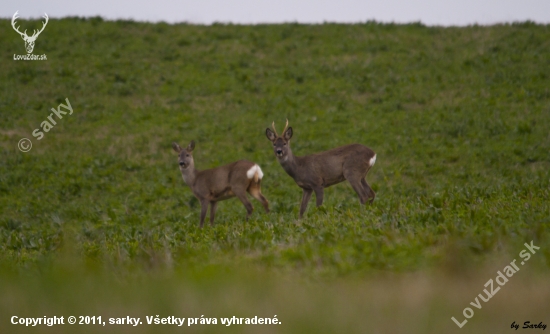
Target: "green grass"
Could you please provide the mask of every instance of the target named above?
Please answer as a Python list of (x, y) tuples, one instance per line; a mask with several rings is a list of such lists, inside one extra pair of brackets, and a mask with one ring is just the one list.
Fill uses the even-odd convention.
[[(468, 332), (486, 332), (497, 327), (530, 320), (550, 293), (544, 284), (550, 263), (550, 98), (549, 94), (550, 26), (527, 23), (482, 27), (448, 28), (372, 23), (349, 25), (175, 25), (69, 18), (51, 21), (36, 42), (34, 54), (47, 54), (48, 61), (13, 61), (13, 54), (25, 54), (24, 45), (7, 20), (1, 20), (0, 81), (0, 254), (0, 293), (12, 296), (0, 302), (1, 323), (11, 332), (18, 330), (6, 321), (14, 312), (36, 317), (55, 311), (67, 317), (75, 309), (82, 315), (165, 315), (246, 316), (278, 314), (283, 326), (233, 328), (240, 332), (446, 332), (458, 330), (449, 317), (459, 317), (487, 281), (512, 260), (531, 239), (542, 248), (497, 297), (501, 302), (488, 302), (465, 327)], [(274, 120), (280, 129), (287, 117), (294, 129), (293, 152), (301, 156), (357, 141), (377, 152), (377, 163), (366, 178), (378, 195), (373, 206), (362, 207), (348, 183), (327, 188), (321, 209), (311, 202), (303, 220), (297, 220), (301, 190), (278, 164), (264, 132)], [(245, 209), (236, 198), (219, 203), (215, 226), (198, 229), (200, 205), (182, 179), (170, 143), (185, 144), (193, 139), (197, 142), (194, 156), (197, 169), (210, 168), (243, 158), (257, 162), (265, 173), (261, 188), (273, 211), (265, 215), (258, 201), (250, 221), (244, 222)], [(66, 97), (74, 109), (38, 142), (31, 134)], [(34, 147), (26, 154), (16, 147), (21, 137), (31, 138)], [(159, 331), (153, 327), (123, 328), (131, 333)], [(195, 327), (193, 331), (219, 332), (222, 327)], [(74, 331), (72, 327), (52, 328), (51, 332)], [(536, 291), (523, 287), (531, 284), (541, 288)]]

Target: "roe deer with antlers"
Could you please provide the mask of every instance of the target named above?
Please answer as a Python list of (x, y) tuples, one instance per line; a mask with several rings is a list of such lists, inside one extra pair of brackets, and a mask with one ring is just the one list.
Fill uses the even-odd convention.
[(359, 144), (351, 144), (315, 154), (300, 157), (293, 155), (290, 146), (290, 140), (293, 134), (292, 127), (288, 127), (288, 119), (281, 137), (276, 133), (274, 122), (272, 124), (273, 131), (267, 127), (266, 135), (273, 145), (273, 149), (278, 161), (289, 176), (293, 178), (299, 187), (303, 188), (303, 193), (300, 210), (300, 218), (302, 218), (311, 196), (315, 191), (317, 207), (322, 204), (324, 188), (348, 180), (359, 197), (361, 204), (374, 201), (375, 193), (365, 180), (366, 175), (377, 159), (375, 152), (366, 146)]
[(191, 189), (196, 198), (198, 199), (201, 205), (200, 227), (203, 227), (208, 205), (210, 203), (210, 224), (213, 226), (217, 202), (223, 200), (236, 196), (244, 205), (247, 211), (246, 220), (251, 214), (254, 208), (247, 197), (246, 192), (250, 193), (253, 197), (260, 201), (264, 207), (266, 212), (269, 212), (268, 202), (261, 192), (260, 182), (263, 177), (263, 173), (259, 166), (251, 161), (241, 160), (217, 168), (199, 171), (195, 167), (192, 152), (196, 144), (192, 140), (184, 150), (175, 141), (172, 145), (173, 149), (177, 152), (179, 157), (178, 161), (184, 181)]

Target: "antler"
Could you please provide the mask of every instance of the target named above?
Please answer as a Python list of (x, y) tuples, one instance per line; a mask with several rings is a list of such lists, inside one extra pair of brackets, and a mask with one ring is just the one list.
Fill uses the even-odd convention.
[[(283, 136), (284, 134), (287, 129), (289, 124), (288, 119), (286, 119), (286, 124), (282, 132)], [(274, 121), (272, 123), (272, 127), (274, 132), (277, 137), (279, 137), (275, 128)]]
[(272, 123), (272, 127), (274, 132), (277, 138), (278, 137), (279, 137), (275, 128), (274, 121)]
[(16, 11), (16, 12), (13, 16), (11, 21), (13, 29), (22, 36), (24, 35), (27, 36), (26, 33), (26, 29), (24, 33), (20, 32), (18, 28), (20, 27), (16, 27), (16, 20), (20, 17), (16, 16), (18, 15), (18, 11)]
[[(22, 36), (26, 36), (28, 39), (29, 37), (26, 33), (26, 29), (24, 32), (20, 32), (19, 27), (16, 26), (16, 21), (19, 17), (18, 16), (18, 11), (16, 11), (16, 12), (13, 16), (11, 21), (13, 29), (17, 32)], [(38, 32), (35, 28), (33, 35), (30, 37), (38, 37), (38, 36), (45, 28), (49, 20), (49, 16), (45, 13), (44, 18), (45, 18), (45, 22), (43, 22), (43, 26)]]
[(37, 37), (45, 28), (49, 20), (49, 18), (47, 14), (45, 12), (45, 15), (43, 17), (45, 18), (45, 22), (43, 22), (43, 26), (37, 33), (35, 29), (35, 32), (34, 32), (32, 37)]
[(288, 127), (289, 123), (288, 119), (286, 119), (286, 124), (284, 129), (282, 133), (283, 133), (283, 136), (286, 131)]

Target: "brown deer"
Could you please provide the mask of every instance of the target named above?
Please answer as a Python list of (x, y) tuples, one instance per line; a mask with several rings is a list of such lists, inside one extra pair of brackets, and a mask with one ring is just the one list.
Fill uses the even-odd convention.
[(250, 193), (252, 196), (261, 202), (267, 212), (269, 212), (268, 202), (261, 192), (260, 182), (263, 177), (263, 173), (260, 167), (256, 164), (252, 162), (244, 160), (240, 160), (217, 168), (200, 171), (196, 169), (192, 153), (195, 147), (195, 142), (192, 140), (184, 150), (177, 143), (173, 142), (172, 147), (178, 154), (179, 167), (185, 183), (189, 186), (201, 205), (200, 227), (203, 227), (208, 205), (210, 203), (210, 224), (213, 226), (217, 202), (223, 200), (233, 197), (239, 198), (244, 205), (247, 211), (247, 221), (253, 210), (253, 207), (247, 197), (246, 192)]
[(366, 146), (359, 144), (350, 144), (319, 153), (300, 157), (293, 155), (290, 146), (290, 140), (293, 135), (292, 127), (288, 127), (288, 119), (281, 137), (277, 134), (274, 123), (272, 123), (273, 131), (267, 127), (266, 135), (273, 145), (273, 149), (278, 161), (289, 176), (293, 178), (299, 187), (303, 189), (300, 211), (300, 218), (302, 218), (313, 192), (315, 192), (317, 206), (322, 205), (324, 188), (348, 180), (359, 197), (361, 204), (365, 204), (368, 200), (371, 204), (375, 198), (375, 193), (365, 180), (366, 175), (377, 159), (375, 152)]

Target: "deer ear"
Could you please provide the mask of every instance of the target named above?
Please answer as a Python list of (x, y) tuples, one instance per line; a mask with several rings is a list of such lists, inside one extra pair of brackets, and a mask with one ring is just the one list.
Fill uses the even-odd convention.
[(291, 139), (293, 134), (293, 130), (292, 127), (289, 127), (285, 132), (283, 135), (284, 139), (288, 141), (289, 140)]
[(266, 130), (266, 134), (267, 138), (271, 141), (274, 141), (276, 138), (276, 136), (274, 132), (268, 128)]
[(177, 152), (178, 153), (180, 153), (182, 150), (180, 146), (175, 142), (173, 142), (172, 145), (173, 150)]
[(186, 149), (188, 152), (192, 152), (194, 150), (195, 146), (195, 142), (192, 140), (189, 144)]

